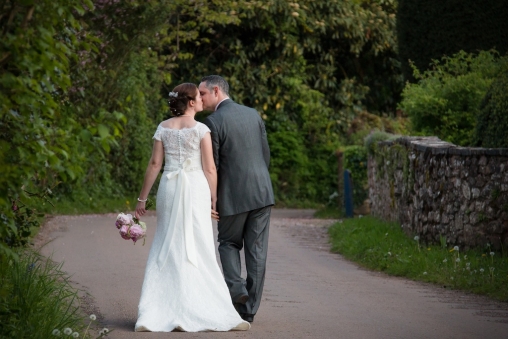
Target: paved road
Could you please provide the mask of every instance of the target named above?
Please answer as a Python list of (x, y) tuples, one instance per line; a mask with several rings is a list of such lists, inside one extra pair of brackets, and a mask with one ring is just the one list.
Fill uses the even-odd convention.
[(51, 219), (41, 233), (41, 241), (53, 239), (43, 249), (44, 254), (53, 256), (55, 261), (64, 261), (64, 269), (72, 275), (72, 280), (90, 296), (84, 298), (88, 310), (98, 315), (102, 324), (115, 329), (111, 338), (248, 338), (462, 338), (508, 338), (508, 304), (492, 302), (486, 299), (364, 270), (327, 250), (326, 228), (331, 222), (311, 219), (311, 210), (274, 210), (272, 218), (267, 275), (262, 305), (249, 332), (206, 333), (133, 333), (145, 264), (157, 220), (152, 215), (144, 219), (149, 226), (147, 244), (143, 246), (121, 239), (114, 226), (115, 215), (89, 215), (74, 217), (62, 216)]

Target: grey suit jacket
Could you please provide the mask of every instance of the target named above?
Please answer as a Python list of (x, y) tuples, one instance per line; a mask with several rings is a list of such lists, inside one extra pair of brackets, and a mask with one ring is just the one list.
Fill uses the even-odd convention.
[(210, 128), (213, 148), (214, 158), (218, 173), (218, 183), (217, 208), (220, 216), (233, 215), (275, 204), (272, 186), (268, 170), (270, 159), (270, 153), (264, 123), (256, 110), (236, 103), (229, 98), (220, 104), (217, 110), (205, 119), (204, 123)]

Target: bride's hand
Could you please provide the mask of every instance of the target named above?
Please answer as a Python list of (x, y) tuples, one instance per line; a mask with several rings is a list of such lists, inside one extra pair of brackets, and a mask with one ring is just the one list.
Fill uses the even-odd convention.
[(138, 202), (136, 206), (135, 217), (135, 218), (139, 219), (146, 213), (145, 202)]
[(217, 220), (215, 221), (219, 221), (219, 216), (218, 212), (213, 209), (211, 211), (211, 215), (212, 219)]

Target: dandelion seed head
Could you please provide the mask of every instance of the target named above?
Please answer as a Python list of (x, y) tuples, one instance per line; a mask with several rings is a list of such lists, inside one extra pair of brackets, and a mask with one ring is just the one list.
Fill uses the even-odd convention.
[(466, 260), (467, 259), (467, 255), (464, 255), (464, 259)]
[(494, 256), (495, 253), (493, 252), (488, 253), (491, 255), (489, 256)]
[(423, 272), (423, 275), (427, 275), (427, 272)]
[(484, 271), (484, 269), (482, 268), (480, 268), (480, 272), (483, 273)]
[(73, 338), (79, 338), (79, 333), (77, 332), (73, 332), (72, 335)]
[(96, 315), (94, 314), (92, 314), (88, 317), (93, 321), (97, 320), (96, 319)]
[(457, 263), (461, 261), (460, 258), (456, 258), (455, 262), (457, 262)]
[(385, 236), (388, 236), (388, 233), (386, 233)]
[(60, 330), (56, 329), (55, 328), (52, 332), (52, 335), (55, 336), (60, 336), (61, 334)]
[(459, 247), (458, 246), (454, 246), (453, 250), (455, 251), (459, 251)]
[(70, 328), (65, 328), (63, 331), (64, 334), (67, 335), (71, 335), (72, 333), (72, 329)]
[(419, 236), (415, 236), (414, 239), (415, 241), (419, 241), (420, 237), (419, 239)]

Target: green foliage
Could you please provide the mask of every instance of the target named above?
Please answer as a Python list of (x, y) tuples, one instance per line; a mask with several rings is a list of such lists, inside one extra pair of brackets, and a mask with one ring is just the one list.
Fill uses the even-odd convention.
[(482, 1), (470, 0), (459, 1), (449, 0), (420, 1), (416, 0), (399, 0), (397, 11), (397, 34), (399, 46), (399, 54), (405, 79), (413, 80), (410, 61), (414, 62), (417, 68), (423, 71), (432, 68), (431, 61), (435, 59), (439, 59), (446, 55), (450, 56), (462, 50), (471, 53), (494, 48), (503, 54), (508, 53), (508, 7), (505, 2), (496, 0), (486, 0)]
[(335, 151), (354, 117), (366, 108), (372, 111), (393, 113), (401, 82), (395, 57), (394, 22), (394, 1), (373, 2), (369, 1), (352, 2), (337, 0), (326, 3), (302, 0), (293, 2), (272, 0), (263, 2), (255, 1), (236, 2), (220, 1), (214, 2), (213, 11), (227, 15), (228, 21), (223, 21), (220, 15), (210, 16), (211, 7), (196, 8), (194, 4), (181, 1), (174, 5), (180, 9), (170, 16), (170, 29), (157, 48), (160, 57), (171, 72), (171, 86), (184, 81), (199, 81), (202, 76), (210, 73), (224, 75), (230, 84), (232, 99), (258, 110), (265, 121), (272, 153), (271, 173), (278, 202), (300, 200), (325, 202), (336, 189), (337, 176)]
[(378, 142), (394, 139), (398, 137), (398, 135), (394, 135), (385, 132), (377, 131), (368, 135), (365, 139), (365, 143), (364, 145), (367, 150), (367, 153), (372, 156), (375, 155), (378, 149)]
[(508, 66), (508, 57), (500, 57), (494, 52), (482, 51), (477, 55), (460, 52), (452, 57), (445, 57), (440, 61), (433, 61), (434, 69), (420, 73), (416, 67), (413, 72), (419, 83), (413, 84), (408, 83), (403, 91), (400, 106), (410, 118), (414, 132), (425, 135), (433, 135), (455, 144), (463, 146), (470, 146), (473, 142), (473, 137), (480, 104), (492, 82), (499, 73)]
[(367, 149), (363, 146), (349, 146), (344, 148), (343, 153), (343, 162), (344, 170), (350, 170), (353, 181), (353, 200), (354, 206), (360, 206), (368, 196), (368, 188), (367, 165)]
[[(201, 76), (212, 73), (223, 74), (231, 84), (233, 99), (256, 108), (265, 120), (272, 150), (272, 174), (278, 202), (324, 203), (336, 189), (337, 176), (335, 151), (354, 117), (364, 110), (393, 114), (402, 83), (395, 57), (395, 0), (357, 1), (335, 0), (327, 3), (304, 0), (289, 3), (281, 0), (232, 2), (224, 0), (196, 3), (182, 0), (141, 2), (100, 0), (94, 1), (13, 1), (5, 2), (1, 10), (0, 75), (0, 172), (0, 203), (3, 213), (0, 222), (0, 236), (15, 229), (10, 197), (21, 195), (22, 188), (35, 190), (59, 184), (54, 190), (54, 200), (78, 204), (88, 208), (100, 208), (104, 200), (120, 201), (139, 189), (151, 148), (151, 135), (159, 122), (167, 116), (165, 93), (176, 84), (185, 81), (199, 82)], [(0, 244), (0, 252), (9, 250)]]
[(77, 293), (70, 285), (68, 276), (61, 270), (61, 264), (56, 264), (36, 253), (31, 251), (21, 252), (19, 261), (5, 260), (0, 260), (0, 321), (0, 338), (22, 338), (45, 339), (53, 337), (52, 330), (67, 327), (79, 332), (83, 326), (77, 302)]
[(487, 94), (483, 100), (478, 117), (475, 133), (475, 146), (491, 148), (508, 148), (508, 71), (504, 71), (493, 83)]
[(497, 253), (491, 252), (490, 248), (474, 249), (463, 252), (447, 248), (445, 238), (440, 245), (431, 245), (423, 244), (419, 238), (410, 238), (402, 232), (399, 224), (384, 222), (372, 217), (362, 218), (347, 219), (332, 226), (329, 230), (332, 246), (332, 251), (336, 251), (345, 257), (371, 269), (385, 272), (392, 275), (403, 276), (411, 279), (434, 283), (444, 286), (486, 295), (504, 301), (508, 301), (508, 258), (506, 253)]

